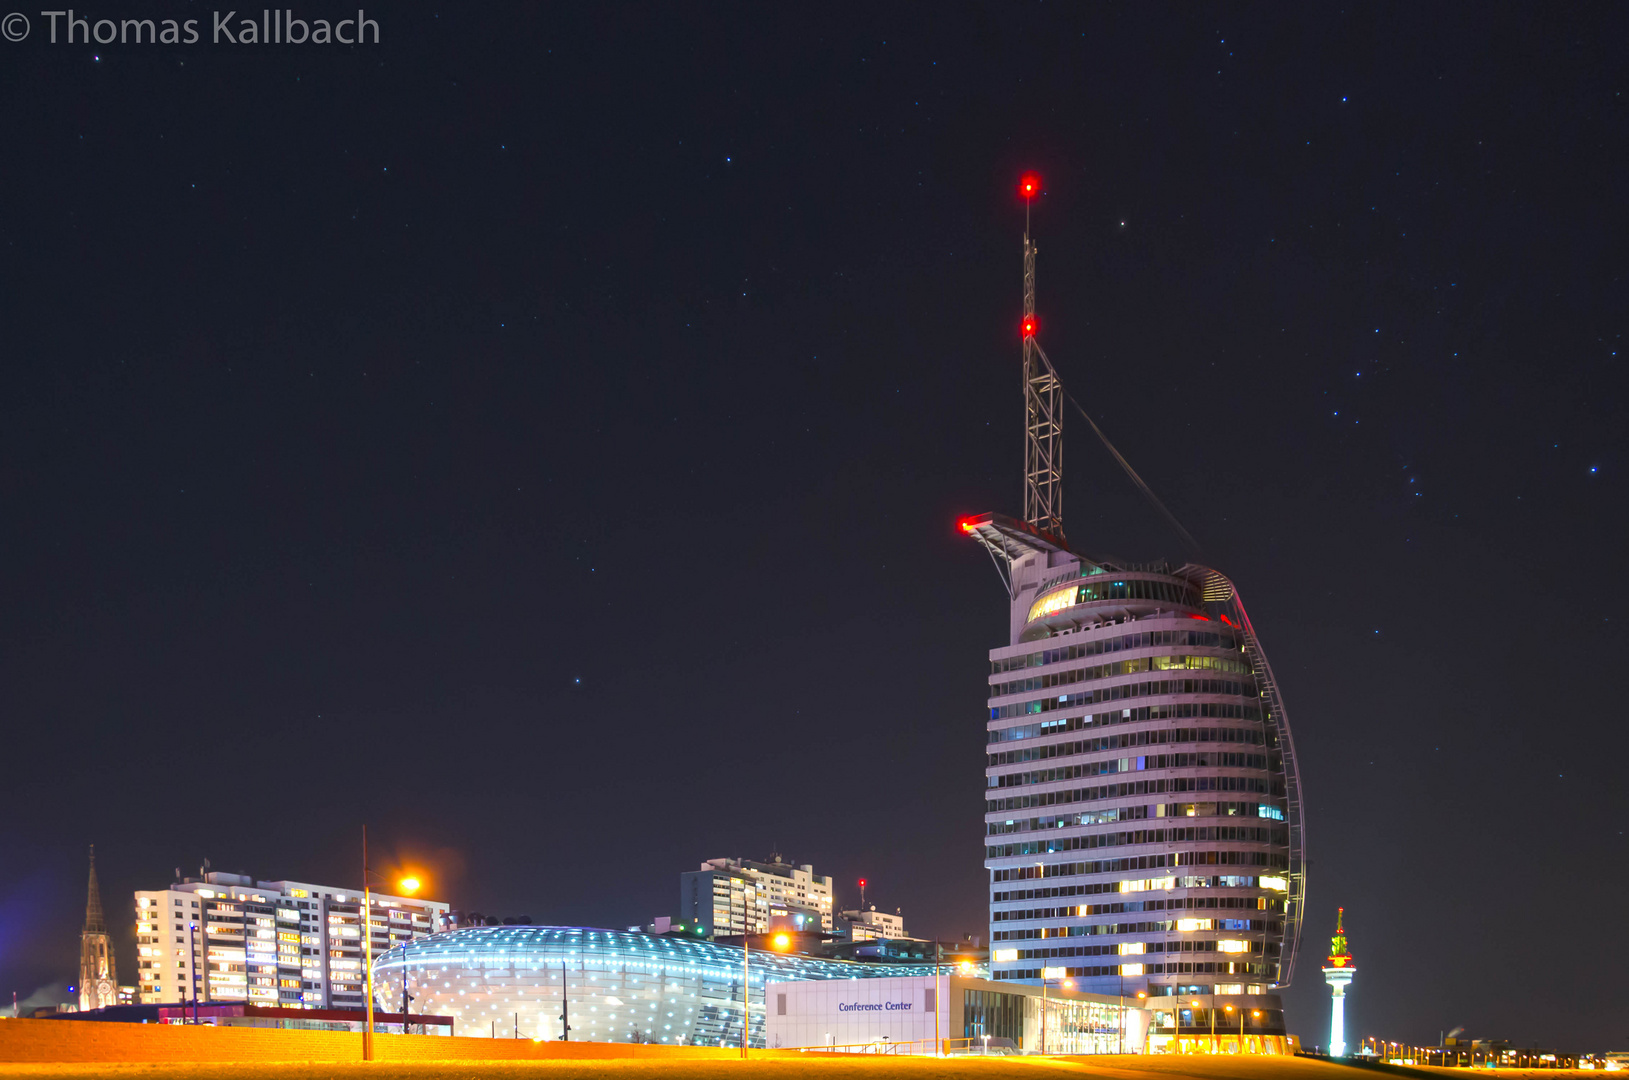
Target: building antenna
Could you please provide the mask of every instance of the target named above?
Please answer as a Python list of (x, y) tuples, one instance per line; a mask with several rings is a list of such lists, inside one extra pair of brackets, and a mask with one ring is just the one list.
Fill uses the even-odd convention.
[(1040, 177), (1032, 173), (1022, 176), (1019, 186), (1026, 210), (1023, 250), (1022, 354), (1025, 405), (1024, 518), (1030, 524), (1062, 541), (1064, 537), (1062, 518), (1062, 385), (1051, 365), (1039, 356), (1035, 338), (1038, 323), (1035, 314), (1035, 260), (1037, 249), (1030, 235), (1031, 203), (1041, 189)]
[(1030, 234), (1031, 203), (1041, 189), (1041, 179), (1032, 172), (1020, 178), (1019, 189), (1025, 201), (1023, 304), (1022, 332), (1026, 430), (1024, 515), (1026, 522), (1061, 541), (1066, 539), (1062, 522), (1063, 409), (1065, 401), (1074, 406), (1132, 482), (1191, 548), (1199, 552), (1200, 545), (1117, 450), (1079, 402), (1063, 386), (1057, 372), (1037, 341), (1038, 325), (1034, 310), (1036, 246)]

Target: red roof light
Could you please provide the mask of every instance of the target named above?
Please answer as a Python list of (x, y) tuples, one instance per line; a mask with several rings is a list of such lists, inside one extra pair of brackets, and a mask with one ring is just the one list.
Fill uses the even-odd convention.
[(1033, 315), (1023, 318), (1022, 327), (1023, 336), (1028, 337), (1034, 336), (1037, 330), (1037, 320)]
[(1019, 184), (1019, 189), (1021, 196), (1027, 199), (1031, 198), (1039, 193), (1041, 181), (1037, 174), (1028, 173), (1021, 177)]

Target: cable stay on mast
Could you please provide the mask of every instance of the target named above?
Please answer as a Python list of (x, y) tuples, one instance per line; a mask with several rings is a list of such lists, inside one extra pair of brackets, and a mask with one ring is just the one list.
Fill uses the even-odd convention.
[(1031, 339), (1035, 350), (1067, 400), (1088, 424), (1110, 454), (1142, 493), (1193, 550), (1196, 554), (1202, 551), (1201, 545), (1157, 496), (1126, 459), (1114, 446), (1095, 422), (1063, 383), (1046, 353), (1032, 335)]

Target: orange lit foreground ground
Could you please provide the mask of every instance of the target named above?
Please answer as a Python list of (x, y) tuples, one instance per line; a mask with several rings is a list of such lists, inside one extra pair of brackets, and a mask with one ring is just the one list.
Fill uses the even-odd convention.
[[(362, 1080), (565, 1080), (580, 1077), (608, 1080), (683, 1080), (727, 1076), (748, 1080), (931, 1080), (942, 1077), (994, 1080), (1016, 1077), (1038, 1080), (1061, 1073), (1112, 1080), (1381, 1080), (1386, 1072), (1407, 1078), (1456, 1073), (1465, 1080), (1465, 1070), (1409, 1069), (1366, 1070), (1306, 1058), (1213, 1056), (967, 1058), (887, 1057), (759, 1051), (743, 1062), (736, 1051), (612, 1044), (540, 1044), (510, 1040), (379, 1036), (379, 1061), (366, 1063), (337, 1056), (360, 1052), (360, 1037), (340, 1033), (51, 1021), (0, 1021), (0, 1080), (16, 1077), (84, 1078), (105, 1077), (151, 1080)], [(1519, 1074), (1522, 1080), (1563, 1080), (1559, 1070)], [(400, 1060), (413, 1052), (437, 1052), (439, 1060)], [(1500, 1080), (1517, 1080), (1516, 1070), (1499, 1070)], [(527, 1061), (498, 1055), (527, 1055)]]
[[(288, 1078), (319, 1080), (571, 1080), (581, 1077), (596, 1080), (709, 1080), (718, 1076), (749, 1080), (959, 1080), (1029, 1080), (1100, 1077), (1106, 1080), (1322, 1080), (1359, 1080), (1384, 1074), (1346, 1066), (1292, 1059), (1228, 1062), (1224, 1059), (1187, 1059), (1188, 1070), (1144, 1068), (1147, 1058), (995, 1058), (991, 1059), (866, 1058), (842, 1060), (780, 1059), (670, 1061), (666, 1060), (563, 1060), (544, 1062), (499, 1062), (495, 1061), (422, 1063), (278, 1064), (0, 1064), (0, 1077), (82, 1080), (105, 1077), (121, 1080), (284, 1080)], [(1576, 1071), (1548, 1070), (1540, 1072), (1498, 1070), (1502, 1080), (1558, 1080), (1580, 1076)], [(1456, 1072), (1463, 1077), (1468, 1070), (1407, 1069), (1398, 1071), (1404, 1078)]]

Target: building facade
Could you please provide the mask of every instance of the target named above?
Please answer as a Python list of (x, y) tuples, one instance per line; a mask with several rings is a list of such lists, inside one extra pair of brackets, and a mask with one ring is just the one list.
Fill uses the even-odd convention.
[(828, 1047), (838, 1052), (875, 1053), (896, 1049), (957, 1054), (1021, 1051), (1060, 1054), (1142, 1053), (1151, 1015), (1136, 1002), (1062, 989), (1042, 994), (1040, 987), (968, 977), (953, 966), (931, 975), (770, 983), (766, 989), (767, 1045), (771, 1048)]
[(883, 939), (900, 939), (908, 937), (901, 913), (878, 912), (873, 904), (868, 910), (845, 910), (840, 913), (835, 923), (837, 941), (861, 941)]
[(989, 872), (992, 973), (996, 980), (1074, 979), (1085, 990), (1111, 994), (1206, 995), (1257, 996), (1289, 981), (1300, 924), (1304, 882), (1299, 785), (1285, 715), (1270, 669), (1232, 582), (1207, 566), (1132, 563), (1086, 557), (1031, 525), (986, 514), (961, 524), (1005, 563), (1011, 601), (1008, 644), (991, 651), (987, 721), (985, 864)]
[[(143, 1003), (235, 1002), (268, 1007), (323, 1009), (364, 1008), (362, 890), (290, 881), (256, 881), (245, 875), (210, 872), (163, 889), (136, 891), (137, 947), (141, 994)], [(446, 903), (373, 893), (369, 929), (374, 957), (395, 945), (442, 930), (449, 911)]]
[(721, 858), (704, 861), (698, 870), (680, 874), (678, 914), (672, 920), (703, 927), (705, 936), (724, 938), (766, 932), (773, 924), (828, 931), (833, 930), (833, 895), (831, 877), (815, 874), (812, 865), (791, 865), (774, 856), (767, 862)]

